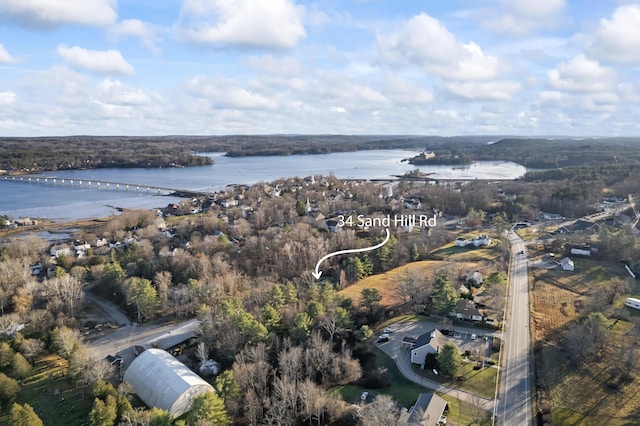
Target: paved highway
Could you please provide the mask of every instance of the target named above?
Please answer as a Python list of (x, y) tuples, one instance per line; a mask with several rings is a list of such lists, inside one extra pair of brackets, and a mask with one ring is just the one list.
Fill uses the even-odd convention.
[(504, 337), (503, 369), (501, 381), (501, 397), (496, 401), (494, 424), (514, 426), (532, 426), (532, 360), (529, 320), (530, 314), (526, 248), (524, 243), (520, 237), (511, 231), (509, 237), (512, 253), (510, 280), (510, 297), (507, 318), (507, 327)]

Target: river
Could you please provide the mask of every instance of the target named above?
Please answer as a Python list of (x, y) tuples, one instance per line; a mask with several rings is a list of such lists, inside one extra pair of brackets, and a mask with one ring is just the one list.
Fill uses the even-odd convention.
[[(417, 152), (402, 150), (369, 150), (353, 152), (316, 155), (276, 156), (264, 157), (225, 157), (223, 153), (204, 153), (215, 161), (213, 165), (184, 168), (124, 169), (103, 169), (56, 171), (44, 174), (67, 180), (107, 180), (125, 183), (159, 186), (198, 191), (217, 191), (230, 184), (252, 184), (263, 181), (268, 182), (284, 177), (304, 177), (312, 175), (334, 175), (339, 178), (374, 179), (390, 178), (418, 168), (421, 172), (432, 173), (432, 177), (444, 179), (514, 179), (523, 175), (526, 171), (525, 167), (515, 163), (500, 161), (483, 161), (464, 166), (414, 166), (400, 160), (415, 156)], [(154, 208), (180, 201), (177, 197), (152, 195), (142, 192), (108, 189), (103, 186), (100, 190), (77, 186), (11, 182), (0, 180), (0, 214), (15, 217), (47, 218), (60, 221), (94, 217), (102, 217), (117, 213), (117, 208)]]

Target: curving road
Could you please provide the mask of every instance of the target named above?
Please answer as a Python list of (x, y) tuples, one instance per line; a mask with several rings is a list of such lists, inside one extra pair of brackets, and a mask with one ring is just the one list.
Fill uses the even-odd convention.
[(531, 389), (533, 385), (532, 372), (531, 337), (529, 325), (529, 297), (526, 249), (524, 241), (512, 231), (509, 235), (512, 253), (512, 258), (510, 268), (510, 296), (508, 312), (507, 329), (504, 333), (504, 346), (503, 373), (501, 379), (501, 395), (494, 408), (494, 424), (514, 426), (528, 426), (533, 424), (532, 409), (532, 394)]

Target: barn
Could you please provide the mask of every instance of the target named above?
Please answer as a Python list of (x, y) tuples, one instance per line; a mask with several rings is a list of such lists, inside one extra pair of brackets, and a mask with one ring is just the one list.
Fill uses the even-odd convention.
[(131, 363), (124, 376), (124, 381), (130, 384), (134, 391), (147, 406), (160, 408), (166, 410), (175, 418), (189, 411), (192, 398), (203, 393), (214, 391), (214, 388), (181, 362), (164, 350), (152, 348), (144, 351)]

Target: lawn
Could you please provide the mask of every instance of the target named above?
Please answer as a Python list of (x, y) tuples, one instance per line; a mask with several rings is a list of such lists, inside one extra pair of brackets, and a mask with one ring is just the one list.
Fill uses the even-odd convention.
[[(392, 360), (381, 351), (376, 348), (376, 360), (379, 367), (383, 367), (387, 369), (391, 377), (391, 386), (381, 389), (365, 389), (356, 385), (347, 385), (334, 387), (329, 391), (332, 393), (339, 393), (345, 401), (352, 403), (359, 400), (359, 395), (365, 390), (369, 391), (375, 394), (384, 394), (389, 395), (402, 406), (409, 408), (414, 404), (420, 393), (428, 393), (432, 391), (414, 383), (405, 378), (399, 371)], [(472, 405), (465, 402), (461, 402), (451, 396), (439, 394), (449, 403), (449, 410), (447, 416), (448, 424), (455, 425), (468, 425), (472, 424), (473, 418), (473, 409)]]
[[(37, 360), (31, 376), (27, 378), (21, 388), (16, 402), (21, 404), (29, 403), (46, 425), (59, 426), (76, 425), (81, 424), (87, 420), (88, 414), (92, 407), (93, 401), (87, 386), (77, 387), (69, 383), (63, 375), (67, 369), (67, 361), (55, 355), (46, 355)], [(0, 419), (0, 424), (9, 425), (9, 416), (7, 412)]]
[(498, 370), (490, 366), (476, 370), (474, 370), (475, 362), (464, 362), (459, 375), (463, 379), (446, 378), (441, 375), (435, 375), (429, 371), (423, 370), (417, 365), (412, 365), (412, 368), (415, 373), (429, 379), (450, 387), (462, 390), (474, 394), (480, 395), (486, 398), (493, 398), (495, 393), (495, 383)]
[(498, 244), (494, 241), (489, 247), (472, 247), (474, 246), (459, 247), (454, 243), (450, 243), (435, 250), (430, 254), (433, 259), (442, 259), (459, 261), (472, 262), (486, 261), (493, 262), (497, 261), (502, 254)]

